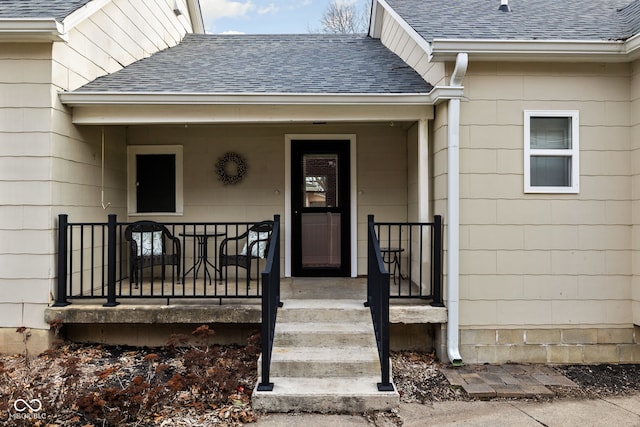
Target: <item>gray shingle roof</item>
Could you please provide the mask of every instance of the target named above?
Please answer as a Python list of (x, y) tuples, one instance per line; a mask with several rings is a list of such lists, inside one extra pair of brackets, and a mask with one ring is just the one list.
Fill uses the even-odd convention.
[(427, 93), (433, 88), (398, 57), (382, 45), (379, 40), (360, 35), (335, 35), (317, 34), (295, 35), (214, 35), (188, 34), (180, 44), (137, 62), (113, 74), (99, 78), (74, 92), (155, 92), (178, 93), (304, 93), (308, 94), (331, 93), (360, 94), (414, 93)]
[(509, 0), (511, 12), (499, 12), (500, 0), (387, 0), (390, 6), (401, 16), (427, 41), (435, 39), (482, 39), (559, 40), (614, 40), (625, 39), (637, 33), (640, 28), (640, 1), (624, 0)]
[(0, 0), (0, 18), (53, 18), (61, 20), (77, 9), (85, 4), (90, 2), (90, 0)]

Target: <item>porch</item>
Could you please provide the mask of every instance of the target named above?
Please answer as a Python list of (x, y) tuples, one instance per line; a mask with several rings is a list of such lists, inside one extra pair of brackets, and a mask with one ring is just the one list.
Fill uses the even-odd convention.
[[(45, 322), (61, 322), (69, 339), (85, 342), (155, 346), (164, 345), (170, 333), (189, 332), (201, 324), (219, 325), (217, 337), (221, 342), (243, 343), (247, 333), (261, 325), (263, 296), (262, 272), (266, 267), (267, 259), (257, 259), (248, 281), (245, 271), (232, 266), (222, 280), (218, 277), (212, 279), (198, 270), (189, 271), (197, 260), (195, 242), (184, 236), (194, 229), (207, 230), (213, 234), (241, 234), (255, 223), (164, 223), (176, 235), (182, 235), (182, 273), (173, 265), (167, 265), (165, 276), (161, 275), (159, 265), (137, 271), (139, 284), (130, 278), (129, 256), (124, 236), (129, 223), (119, 223), (114, 215), (105, 223), (71, 223), (65, 215), (60, 220), (57, 294), (53, 305), (45, 311)], [(399, 249), (399, 258), (382, 257), (386, 270), (397, 273), (389, 275), (389, 320), (391, 327), (391, 344), (393, 348), (429, 349), (437, 345), (442, 328), (448, 320), (442, 301), (441, 219), (437, 217), (433, 223), (372, 223), (379, 244)], [(367, 301), (368, 285), (366, 277), (301, 278), (283, 277), (279, 275), (279, 300), (352, 300)], [(219, 242), (209, 244), (209, 254), (214, 270), (219, 258)], [(277, 263), (281, 265), (279, 253)]]

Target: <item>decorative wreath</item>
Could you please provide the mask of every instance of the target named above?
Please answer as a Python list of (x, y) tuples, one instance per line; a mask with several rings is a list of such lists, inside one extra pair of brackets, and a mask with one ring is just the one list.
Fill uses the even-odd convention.
[(216, 167), (219, 178), (225, 185), (230, 184), (235, 184), (241, 181), (247, 170), (247, 166), (245, 160), (238, 154), (234, 152), (227, 152), (217, 161)]

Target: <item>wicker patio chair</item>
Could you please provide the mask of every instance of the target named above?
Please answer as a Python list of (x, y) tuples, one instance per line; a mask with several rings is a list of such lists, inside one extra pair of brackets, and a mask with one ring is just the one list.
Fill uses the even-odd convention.
[(161, 277), (164, 282), (166, 275), (166, 265), (177, 265), (177, 283), (181, 283), (181, 247), (180, 240), (172, 235), (170, 231), (162, 224), (152, 221), (138, 221), (126, 227), (125, 232), (125, 238), (129, 243), (130, 283), (135, 282), (136, 289), (141, 281), (140, 275), (144, 268), (160, 266), (162, 273)]
[(273, 229), (273, 221), (263, 221), (252, 226), (245, 232), (238, 236), (225, 238), (221, 243), (219, 249), (219, 262), (218, 269), (221, 282), (223, 278), (222, 270), (225, 269), (225, 276), (228, 276), (228, 266), (237, 266), (247, 270), (246, 277), (247, 287), (251, 279), (251, 270), (252, 260), (258, 261), (265, 258), (268, 252), (270, 239)]

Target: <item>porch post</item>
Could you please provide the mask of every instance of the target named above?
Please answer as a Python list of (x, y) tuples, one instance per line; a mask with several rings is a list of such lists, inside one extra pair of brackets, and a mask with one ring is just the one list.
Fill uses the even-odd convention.
[(116, 254), (117, 216), (114, 214), (108, 214), (107, 255), (107, 288), (108, 292), (107, 299), (107, 303), (102, 306), (107, 307), (114, 307), (120, 304), (116, 300), (116, 291), (115, 287), (116, 277)]
[(58, 217), (58, 257), (57, 286), (57, 290), (53, 307), (63, 307), (70, 304), (67, 300), (67, 274), (68, 252), (68, 214), (60, 214)]

